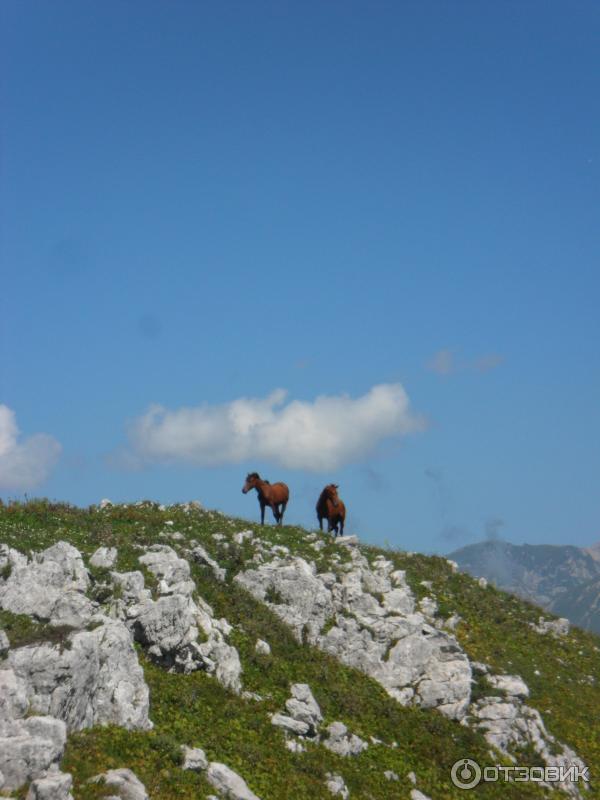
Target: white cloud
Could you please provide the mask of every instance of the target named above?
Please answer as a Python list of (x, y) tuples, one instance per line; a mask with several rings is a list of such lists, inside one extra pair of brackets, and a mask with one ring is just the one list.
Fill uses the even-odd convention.
[(51, 436), (44, 434), (36, 434), (24, 439), (19, 440), (19, 430), (17, 425), (15, 412), (5, 405), (0, 404), (0, 487), (9, 490), (23, 490), (31, 488), (43, 482), (56, 462), (61, 451), (61, 444)]
[(400, 384), (375, 385), (367, 394), (354, 399), (346, 395), (317, 397), (313, 402), (286, 401), (287, 392), (279, 388), (263, 399), (242, 398), (220, 405), (207, 405), (170, 411), (160, 406), (153, 406), (129, 427), (129, 437), (133, 452), (142, 462), (188, 462), (205, 466), (238, 463), (248, 460), (266, 460), (288, 468), (324, 471), (361, 460), (386, 439), (425, 430), (426, 423), (423, 417), (412, 413), (408, 396)]

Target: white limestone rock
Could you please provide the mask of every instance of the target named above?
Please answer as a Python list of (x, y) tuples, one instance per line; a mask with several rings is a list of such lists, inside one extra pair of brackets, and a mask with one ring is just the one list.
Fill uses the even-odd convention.
[(71, 794), (72, 782), (72, 776), (67, 773), (57, 772), (35, 780), (31, 783), (25, 800), (74, 800)]
[(315, 564), (298, 557), (277, 558), (258, 567), (243, 571), (234, 578), (258, 599), (266, 602), (277, 615), (290, 626), (299, 642), (303, 639), (378, 680), (395, 699), (402, 703), (437, 708), (450, 718), (463, 719), (469, 704), (472, 678), (469, 662), (454, 636), (431, 625), (423, 614), (415, 611), (415, 602), (402, 570), (394, 570), (392, 562), (380, 555), (371, 566), (358, 548), (350, 551), (350, 562), (342, 565), (340, 577), (331, 572), (317, 575)]
[(209, 763), (204, 752), (201, 748), (191, 748), (185, 745), (181, 747), (184, 759), (182, 766), (183, 770), (188, 770), (199, 771), (207, 769)]
[[(529, 745), (535, 750), (547, 766), (575, 766), (581, 770), (585, 769), (585, 765), (572, 749), (560, 742), (546, 730), (541, 716), (537, 710), (526, 705), (518, 695), (505, 698), (495, 697), (484, 697), (475, 702), (470, 709), (476, 727), (480, 728), (489, 743), (513, 760), (512, 751)], [(579, 788), (587, 788), (587, 783), (578, 784), (569, 780), (562, 782), (557, 782), (551, 785), (562, 789), (575, 798), (581, 798)]]
[(10, 648), (10, 643), (7, 635), (4, 630), (0, 629), (0, 659), (4, 658), (7, 654)]
[[(133, 633), (135, 639), (147, 648), (148, 655), (162, 666), (174, 672), (188, 673), (201, 669), (213, 674), (221, 684), (237, 693), (241, 691), (241, 664), (237, 650), (225, 640), (233, 628), (225, 619), (216, 619), (211, 607), (200, 598), (196, 602), (192, 596), (195, 591), (195, 582), (191, 580), (189, 562), (179, 557), (171, 547), (164, 545), (154, 545), (139, 559), (160, 580), (159, 589), (161, 594), (156, 601), (149, 596), (141, 596), (141, 590), (136, 583), (138, 599), (128, 604), (126, 597), (121, 610), (126, 623)], [(128, 573), (129, 580), (141, 573)], [(200, 630), (204, 635), (204, 642), (199, 639)]]
[(291, 686), (291, 691), (292, 697), (286, 701), (286, 709), (291, 718), (304, 723), (308, 726), (308, 735), (316, 735), (319, 726), (323, 718), (320, 708), (314, 697), (308, 684), (302, 684), (298, 683)]
[(90, 631), (82, 631), (71, 634), (68, 640), (69, 646), (62, 649), (47, 643), (12, 649), (9, 653), (6, 663), (25, 684), (28, 700), (32, 711), (39, 714), (49, 714), (65, 722), (69, 730), (79, 730), (96, 725), (115, 724), (130, 729), (148, 730), (153, 726), (148, 717), (149, 691), (128, 630), (122, 622), (103, 617), (99, 626)]
[(255, 652), (258, 654), (267, 656), (271, 654), (271, 648), (269, 644), (265, 641), (261, 639), (258, 639), (255, 645)]
[(494, 688), (499, 690), (511, 697), (527, 698), (529, 695), (529, 689), (521, 677), (517, 675), (489, 675), (487, 678), (488, 683)]
[(112, 769), (89, 780), (90, 782), (101, 783), (113, 792), (115, 796), (123, 800), (150, 800), (149, 796), (143, 784), (131, 770), (126, 768)]
[(208, 767), (206, 774), (206, 778), (213, 787), (226, 798), (233, 800), (261, 800), (249, 788), (244, 780), (236, 773), (224, 764), (217, 762), (211, 762)]
[(109, 568), (113, 567), (116, 561), (118, 553), (116, 547), (108, 547), (102, 546), (95, 551), (90, 558), (90, 564), (95, 567), (100, 568)]
[(196, 562), (208, 566), (212, 571), (216, 579), (221, 582), (225, 581), (226, 575), (226, 569), (222, 568), (208, 553), (202, 545), (196, 545), (192, 551), (192, 555)]
[(326, 787), (332, 795), (339, 796), (344, 800), (350, 797), (349, 791), (342, 776), (338, 774), (330, 773), (326, 773)]
[(9, 577), (0, 583), (0, 607), (16, 614), (26, 614), (55, 626), (67, 626), (75, 628), (83, 628), (89, 623), (97, 607), (85, 594), (90, 584), (89, 575), (78, 550), (63, 540), (56, 544), (32, 556), (31, 560), (16, 559), (8, 552), (5, 557), (13, 565)]
[(323, 741), (323, 745), (331, 751), (341, 756), (354, 756), (359, 754), (368, 747), (367, 743), (356, 735), (350, 734), (347, 727), (341, 722), (337, 721), (329, 725), (327, 729), (328, 738)]
[(65, 723), (52, 717), (32, 715), (28, 699), (26, 682), (10, 668), (0, 669), (0, 773), (2, 780), (0, 787), (7, 792), (18, 789), (26, 783), (44, 777), (49, 770), (56, 771), (64, 750), (67, 732)]
[(561, 618), (554, 620), (548, 620), (541, 616), (539, 618), (538, 624), (530, 623), (531, 627), (537, 632), (543, 635), (549, 633), (558, 638), (568, 635), (570, 628), (570, 621), (566, 618)]

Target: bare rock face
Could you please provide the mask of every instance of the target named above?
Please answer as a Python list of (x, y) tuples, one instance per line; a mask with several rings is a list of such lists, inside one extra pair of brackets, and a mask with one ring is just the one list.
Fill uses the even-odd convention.
[(31, 712), (27, 696), (27, 685), (11, 668), (0, 669), (0, 773), (1, 777), (0, 790), (9, 791), (17, 789), (29, 781), (44, 777), (50, 771), (56, 772), (66, 744), (67, 729), (64, 722), (49, 716), (25, 716)]
[(146, 647), (149, 656), (163, 667), (186, 674), (201, 669), (213, 674), (221, 684), (235, 692), (241, 692), (241, 664), (237, 650), (226, 641), (232, 628), (224, 618), (217, 619), (211, 607), (200, 598), (194, 601), (195, 584), (190, 575), (190, 564), (167, 545), (153, 545), (139, 559), (159, 580), (159, 596), (155, 601), (144, 587), (143, 575), (139, 572), (123, 573), (111, 573), (114, 581), (121, 587), (121, 597), (113, 606), (115, 614), (123, 619), (137, 641)]
[[(430, 624), (430, 618), (415, 609), (415, 600), (402, 571), (394, 569), (391, 562), (380, 556), (371, 565), (356, 547), (350, 548), (351, 563), (344, 566), (341, 576), (330, 573), (317, 574), (315, 565), (297, 557), (285, 559), (279, 558), (239, 574), (234, 578), (257, 598), (265, 602), (291, 627), (300, 642), (305, 635), (310, 643), (335, 656), (341, 661), (366, 673), (381, 683), (391, 696), (403, 704), (413, 704), (438, 709), (447, 716), (458, 719), (464, 717), (470, 700), (471, 670), (468, 659), (454, 636)], [(429, 603), (426, 611), (431, 614), (435, 612), (434, 603)]]
[(34, 712), (51, 715), (63, 721), (70, 730), (78, 730), (96, 725), (115, 724), (126, 728), (146, 730), (153, 726), (148, 717), (149, 693), (128, 629), (120, 621), (101, 618), (99, 626), (90, 631), (82, 631), (71, 634), (65, 649), (46, 643), (13, 649), (8, 653), (7, 664), (25, 684), (28, 702)]
[(0, 569), (4, 563), (11, 565), (12, 569), (7, 579), (0, 582), (0, 607), (16, 614), (26, 614), (55, 626), (86, 627), (96, 610), (95, 604), (85, 595), (91, 582), (80, 552), (68, 543), (62, 541), (45, 550), (34, 554), (30, 560), (3, 545), (0, 551)]
[(111, 790), (112, 796), (124, 800), (149, 800), (149, 796), (144, 786), (134, 773), (130, 770), (125, 768), (120, 768), (107, 771), (91, 779), (92, 782), (101, 783)]
[(261, 800), (249, 788), (244, 780), (236, 773), (224, 764), (217, 762), (211, 762), (208, 767), (206, 775), (208, 781), (222, 796), (231, 800)]
[[(572, 749), (558, 741), (546, 729), (541, 716), (537, 710), (526, 705), (523, 701), (529, 694), (529, 689), (520, 676), (512, 675), (491, 675), (486, 677), (490, 684), (505, 693), (505, 697), (491, 696), (482, 698), (475, 702), (469, 710), (478, 728), (483, 732), (487, 742), (512, 759), (512, 751), (527, 746), (532, 746), (547, 766), (568, 767), (573, 766), (585, 771), (585, 766)], [(581, 796), (576, 782), (569, 780), (552, 784), (576, 798)]]

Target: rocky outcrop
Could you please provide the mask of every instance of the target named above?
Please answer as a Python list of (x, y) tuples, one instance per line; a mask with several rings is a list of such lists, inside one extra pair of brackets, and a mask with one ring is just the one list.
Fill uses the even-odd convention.
[(236, 692), (241, 690), (241, 663), (236, 649), (227, 643), (226, 638), (232, 630), (225, 618), (217, 619), (211, 607), (200, 598), (194, 601), (195, 582), (190, 578), (190, 564), (167, 545), (153, 545), (139, 559), (158, 579), (158, 599), (153, 599), (145, 587), (141, 572), (112, 573), (113, 580), (121, 587), (121, 597), (113, 606), (113, 613), (122, 618), (133, 633), (135, 639), (145, 647), (150, 657), (165, 668), (186, 674), (201, 669), (213, 674), (222, 685)]
[(149, 717), (149, 692), (129, 632), (122, 622), (101, 617), (99, 626), (92, 630), (72, 633), (63, 649), (48, 643), (32, 645), (11, 650), (7, 659), (8, 666), (24, 682), (30, 707), (35, 713), (48, 714), (65, 722), (69, 730), (78, 730), (96, 725), (115, 724), (128, 728), (146, 730), (152, 727)]
[(106, 800), (149, 800), (149, 796), (144, 786), (134, 773), (130, 769), (122, 768), (107, 771), (92, 778), (90, 782), (100, 783), (107, 787), (112, 792), (111, 797)]
[[(541, 716), (537, 710), (525, 704), (523, 700), (529, 696), (529, 689), (520, 676), (510, 675), (486, 676), (489, 684), (502, 692), (504, 696), (490, 696), (481, 698), (468, 709), (476, 727), (482, 730), (487, 741), (505, 755), (514, 760), (512, 754), (514, 750), (530, 745), (548, 767), (574, 767), (585, 771), (585, 765), (569, 747), (559, 742), (546, 729)], [(567, 780), (552, 785), (562, 789), (576, 798), (581, 797), (577, 783)]]
[(26, 614), (51, 625), (78, 628), (85, 627), (90, 621), (97, 607), (86, 595), (91, 581), (80, 552), (71, 545), (62, 541), (34, 555), (30, 559), (4, 545), (0, 545), (0, 570), (8, 566), (11, 572), (4, 581), (0, 581), (0, 607), (16, 614)]
[[(468, 659), (453, 636), (431, 624), (431, 617), (415, 609), (415, 602), (402, 571), (395, 570), (391, 562), (380, 556), (371, 564), (349, 541), (350, 562), (340, 567), (338, 572), (317, 573), (315, 564), (298, 557), (278, 558), (237, 575), (234, 579), (265, 603), (291, 627), (298, 640), (306, 639), (350, 666), (357, 668), (379, 681), (393, 697), (402, 703), (437, 708), (449, 717), (460, 719), (465, 715), (470, 699), (471, 671)], [(425, 608), (429, 615), (436, 612), (432, 601)]]
[(9, 791), (17, 789), (27, 782), (46, 777), (50, 773), (58, 774), (58, 766), (66, 744), (67, 729), (64, 722), (49, 716), (34, 715), (29, 702), (26, 682), (11, 669), (5, 666), (0, 672), (0, 790)]

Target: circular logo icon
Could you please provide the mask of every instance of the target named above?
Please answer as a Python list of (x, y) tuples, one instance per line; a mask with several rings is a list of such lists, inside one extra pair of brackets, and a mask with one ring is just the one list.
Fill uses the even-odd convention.
[(479, 765), (473, 759), (461, 759), (454, 763), (451, 770), (451, 779), (454, 785), (461, 789), (471, 789), (478, 785), (481, 779), (482, 771)]

